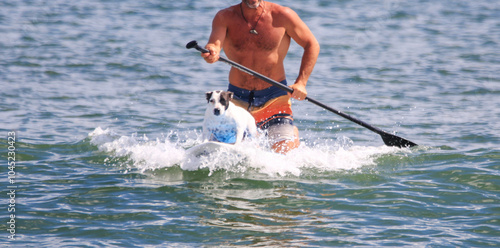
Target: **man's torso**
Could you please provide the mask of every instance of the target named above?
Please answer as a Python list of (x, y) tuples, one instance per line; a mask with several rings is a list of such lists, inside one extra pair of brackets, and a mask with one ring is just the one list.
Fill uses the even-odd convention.
[[(265, 4), (265, 11), (255, 27), (258, 17), (253, 18), (249, 16), (247, 19), (248, 23), (242, 18), (240, 6), (236, 5), (224, 10), (224, 16), (227, 27), (227, 32), (223, 47), (224, 51), (228, 58), (240, 64), (275, 80), (280, 81), (285, 80), (285, 73), (283, 61), (288, 51), (290, 43), (290, 36), (286, 32), (283, 22), (284, 18), (281, 12), (284, 7), (267, 2)], [(232, 67), (229, 76), (230, 83), (238, 87), (250, 90), (261, 90), (270, 87), (269, 84), (240, 71)], [(257, 35), (250, 33), (251, 28), (255, 28), (258, 32)]]

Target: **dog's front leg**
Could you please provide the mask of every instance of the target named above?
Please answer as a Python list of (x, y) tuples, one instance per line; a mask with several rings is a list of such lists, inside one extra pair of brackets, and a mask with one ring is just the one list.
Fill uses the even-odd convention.
[(237, 131), (236, 136), (236, 140), (234, 144), (235, 145), (240, 144), (244, 137), (244, 129), (240, 128)]
[(203, 127), (203, 142), (208, 142), (211, 138), (212, 134), (211, 133), (205, 125)]

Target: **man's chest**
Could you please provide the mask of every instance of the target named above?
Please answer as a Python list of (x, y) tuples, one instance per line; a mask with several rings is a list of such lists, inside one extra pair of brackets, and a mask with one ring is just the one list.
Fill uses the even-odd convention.
[(249, 31), (253, 29), (248, 25), (233, 25), (228, 28), (227, 37), (231, 42), (232, 47), (236, 50), (254, 50), (269, 51), (276, 50), (280, 45), (283, 39), (286, 34), (284, 28), (280, 27), (274, 27), (270, 24), (266, 23), (261, 23), (254, 29), (258, 32), (256, 34)]

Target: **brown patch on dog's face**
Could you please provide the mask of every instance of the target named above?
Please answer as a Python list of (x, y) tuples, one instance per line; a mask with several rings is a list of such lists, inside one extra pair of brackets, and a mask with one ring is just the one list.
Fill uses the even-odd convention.
[(220, 101), (221, 105), (225, 106), (226, 111), (228, 107), (231, 99), (232, 99), (233, 95), (233, 92), (223, 91), (220, 95)]

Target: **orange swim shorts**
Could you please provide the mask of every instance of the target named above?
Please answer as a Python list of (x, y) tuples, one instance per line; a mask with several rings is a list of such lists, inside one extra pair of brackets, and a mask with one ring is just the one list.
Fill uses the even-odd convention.
[[(291, 107), (291, 100), (289, 95), (284, 91), (276, 87), (272, 86), (261, 91), (250, 91), (230, 85), (228, 90), (234, 93), (233, 103), (238, 106), (247, 109), (252, 115), (255, 118), (256, 124), (259, 129), (267, 131), (268, 138), (273, 142), (278, 142), (284, 140), (290, 140), (294, 139), (293, 113)], [(266, 98), (274, 97), (270, 99)], [(259, 105), (253, 104), (258, 103)]]

